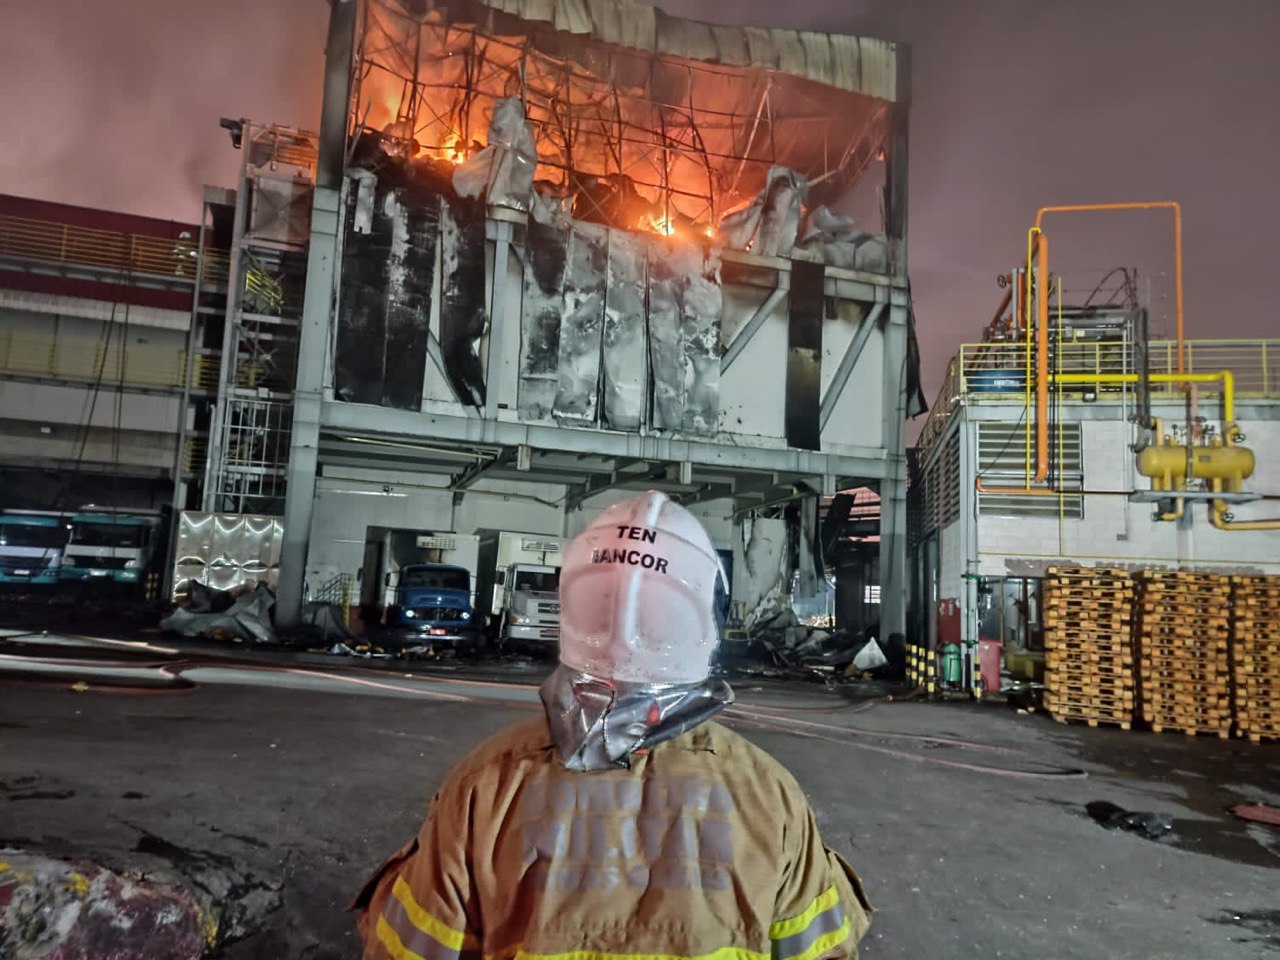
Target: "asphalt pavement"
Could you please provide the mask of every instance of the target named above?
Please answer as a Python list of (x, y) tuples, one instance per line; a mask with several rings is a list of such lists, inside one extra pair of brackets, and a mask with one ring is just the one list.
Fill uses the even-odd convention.
[[(0, 845), (177, 878), (225, 901), (223, 956), (341, 958), (359, 954), (346, 905), (377, 863), (416, 830), (445, 772), (482, 738), (538, 709), (535, 686), (548, 664), (420, 665), (307, 656), (250, 657), (148, 637), (95, 641), (53, 637), (0, 638)], [(1062, 725), (998, 705), (885, 701), (877, 690), (745, 679), (735, 683), (740, 699), (725, 721), (787, 764), (809, 794), (826, 841), (855, 864), (878, 911), (863, 948), (863, 957), (1220, 958), (1230, 960), (1280, 955), (1280, 829), (1238, 820), (1227, 808), (1250, 800), (1280, 805), (1280, 746)], [(1174, 830), (1159, 840), (1101, 826), (1089, 804), (1169, 814)]]

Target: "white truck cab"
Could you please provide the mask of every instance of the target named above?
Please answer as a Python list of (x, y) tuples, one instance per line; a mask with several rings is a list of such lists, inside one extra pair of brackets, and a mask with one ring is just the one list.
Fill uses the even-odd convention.
[(560, 602), (558, 593), (559, 567), (517, 563), (509, 566), (500, 576), (505, 595), (499, 626), (498, 638), (500, 646), (540, 644), (555, 648), (559, 641)]
[(558, 648), (560, 609), (558, 592), (561, 540), (555, 536), (488, 529), (477, 531), (480, 546), (477, 573), (476, 612), (486, 626), (489, 638), (498, 647), (554, 651)]
[(140, 586), (150, 569), (158, 538), (159, 514), (119, 511), (89, 506), (72, 516), (70, 538), (63, 553), (60, 575), (62, 581), (109, 581)]

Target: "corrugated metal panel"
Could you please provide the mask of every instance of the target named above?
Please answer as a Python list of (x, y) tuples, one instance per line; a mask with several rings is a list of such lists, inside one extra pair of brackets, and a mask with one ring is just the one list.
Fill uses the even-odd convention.
[(627, 0), (482, 0), (489, 7), (527, 20), (553, 23), (557, 30), (578, 34), (591, 34), (604, 42), (700, 61), (777, 70), (836, 87), (892, 101), (896, 95), (896, 44), (883, 40), (780, 29), (719, 26), (670, 16), (648, 5)]
[(833, 86), (851, 90), (861, 90), (862, 57), (861, 47), (857, 38), (841, 35), (831, 35), (829, 39), (831, 47), (832, 77), (831, 82)]
[(810, 78), (829, 85), (835, 85), (834, 49), (830, 37), (825, 34), (807, 31), (800, 33), (800, 39), (806, 54), (806, 75)]
[(939, 525), (945, 527), (957, 521), (960, 515), (960, 498), (959, 437), (958, 433), (953, 433), (947, 443), (940, 460), (940, 474), (943, 490), (940, 498), (939, 517)]
[(896, 62), (896, 46), (886, 41), (867, 38), (858, 38), (861, 67), (858, 90), (871, 96), (894, 101), (897, 95), (896, 86), (897, 73)]
[(271, 516), (184, 511), (179, 516), (173, 576), (174, 592), (185, 592), (189, 581), (194, 580), (217, 589), (228, 590), (261, 582), (274, 585), (277, 579), (283, 530), (282, 518)]
[(796, 31), (776, 29), (772, 31), (774, 45), (778, 53), (777, 68), (784, 72), (799, 76), (808, 76), (805, 48), (800, 36)]

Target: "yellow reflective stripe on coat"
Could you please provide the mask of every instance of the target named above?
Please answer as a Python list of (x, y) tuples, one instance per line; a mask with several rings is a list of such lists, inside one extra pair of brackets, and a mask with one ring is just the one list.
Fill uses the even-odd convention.
[[(463, 951), (477, 952), (479, 944), (476, 938), (449, 926), (418, 904), (407, 881), (402, 877), (397, 877), (376, 928), (379, 938), (397, 960), (457, 960)], [(384, 934), (394, 935), (394, 943), (387, 942), (390, 938)]]
[(795, 917), (773, 924), (769, 930), (772, 943), (772, 960), (814, 960), (843, 942), (850, 935), (852, 924), (839, 900), (839, 892), (834, 885), (825, 891), (804, 911)]
[(551, 954), (535, 954), (520, 950), (515, 953), (513, 960), (769, 960), (767, 954), (736, 947), (724, 947), (708, 953), (696, 955), (660, 954), (625, 954), (594, 951), (579, 951)]

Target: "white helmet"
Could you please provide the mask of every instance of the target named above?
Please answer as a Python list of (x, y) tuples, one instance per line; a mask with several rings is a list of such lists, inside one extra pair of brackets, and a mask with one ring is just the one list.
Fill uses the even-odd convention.
[(652, 684), (693, 684), (706, 680), (719, 635), (714, 610), (716, 584), (725, 574), (708, 535), (695, 516), (661, 492), (651, 491), (607, 508), (565, 550), (560, 580), (561, 616), (560, 659), (564, 665), (602, 679)]

